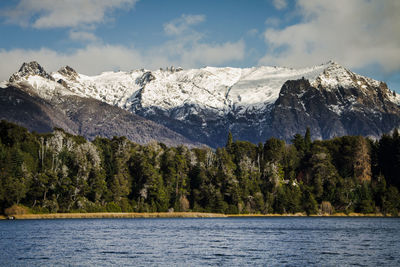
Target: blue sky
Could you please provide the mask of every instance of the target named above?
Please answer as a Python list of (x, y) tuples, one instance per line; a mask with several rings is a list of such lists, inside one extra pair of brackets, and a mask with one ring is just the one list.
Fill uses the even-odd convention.
[(205, 0), (199, 1), (163, 0), (11, 0), (0, 2), (0, 80), (6, 79), (25, 61), (36, 60), (51, 72), (65, 65), (69, 65), (82, 73), (91, 75), (110, 70), (130, 70), (140, 68), (156, 69), (172, 65), (193, 68), (205, 66), (221, 66), (248, 67), (262, 65), (273, 65), (293, 67), (311, 66), (333, 60), (358, 73), (387, 82), (390, 88), (400, 92), (400, 6), (400, 0), (338, 0), (334, 1), (318, 0)]

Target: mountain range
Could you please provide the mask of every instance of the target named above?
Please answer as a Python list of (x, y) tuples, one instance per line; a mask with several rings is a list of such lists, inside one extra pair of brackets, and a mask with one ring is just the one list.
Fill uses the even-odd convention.
[(230, 131), (235, 139), (246, 140), (256, 143), (262, 142), (271, 137), (275, 137), (290, 141), (296, 133), (303, 134), (309, 126), (313, 139), (325, 139), (346, 135), (358, 135), (378, 137), (400, 126), (400, 96), (388, 88), (386, 84), (357, 74), (334, 62), (330, 61), (318, 66), (298, 69), (278, 67), (228, 68), (205, 67), (200, 69), (187, 69), (170, 67), (153, 71), (142, 69), (126, 72), (105, 72), (96, 76), (89, 76), (80, 74), (67, 65), (56, 72), (48, 73), (36, 62), (23, 63), (20, 69), (6, 81), (0, 83), (0, 118), (15, 122), (35, 131), (46, 132), (55, 127), (92, 139), (96, 136), (124, 136), (138, 143), (147, 143), (153, 140), (170, 145), (182, 144), (196, 146), (203, 144), (213, 147), (223, 146)]

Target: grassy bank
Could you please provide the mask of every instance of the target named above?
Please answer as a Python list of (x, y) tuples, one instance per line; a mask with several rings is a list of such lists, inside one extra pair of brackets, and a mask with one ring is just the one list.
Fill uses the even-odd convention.
[(298, 217), (307, 216), (306, 213), (297, 213), (293, 214), (228, 214), (227, 217)]
[(305, 213), (298, 213), (294, 214), (228, 214), (227, 217), (393, 217), (393, 216), (389, 214), (385, 215), (381, 213), (370, 213), (366, 214), (360, 213), (349, 213), (347, 214), (343, 213), (323, 214), (318, 214), (308, 215)]
[[(11, 215), (16, 219), (78, 219), (111, 218), (220, 218), (259, 217), (303, 217), (308, 216), (304, 213), (288, 214), (226, 214), (212, 213), (190, 212), (166, 212), (144, 213), (122, 213), (103, 212), (99, 213), (61, 213), (39, 214), (29, 214)], [(343, 213), (333, 213), (335, 214), (309, 215), (312, 217), (385, 217), (385, 215), (381, 213), (366, 214), (358, 213), (351, 213), (347, 214)], [(6, 219), (8, 218), (0, 214), (0, 219)], [(388, 218), (391, 215), (387, 215)]]
[(82, 219), (86, 218), (90, 219), (93, 218), (195, 218), (228, 217), (223, 214), (210, 213), (190, 212), (167, 212), (145, 213), (120, 213), (104, 212), (99, 213), (61, 213), (39, 214), (32, 214), (12, 215), (16, 219)]

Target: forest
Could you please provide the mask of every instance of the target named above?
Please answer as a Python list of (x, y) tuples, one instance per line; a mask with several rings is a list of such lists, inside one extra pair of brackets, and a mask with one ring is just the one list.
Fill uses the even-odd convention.
[(136, 144), (123, 137), (108, 139), (98, 137), (91, 142), (80, 136), (75, 136), (56, 128), (53, 133), (39, 134), (3, 120), (0, 124), (0, 214), (13, 205), (23, 205), (35, 213), (100, 212), (144, 212), (185, 211), (208, 212), (231, 214), (292, 214), (304, 211), (306, 215), (337, 212), (380, 213), (397, 217), (400, 206), (400, 137), (397, 130), (376, 140), (357, 136), (345, 136), (323, 141), (317, 140), (312, 141), (309, 128), (304, 135), (296, 134), (290, 143), (272, 137), (263, 143), (255, 144), (245, 141), (233, 140), (232, 135), (228, 133), (226, 146), (214, 150), (208, 147), (171, 147), (155, 142), (145, 145)]

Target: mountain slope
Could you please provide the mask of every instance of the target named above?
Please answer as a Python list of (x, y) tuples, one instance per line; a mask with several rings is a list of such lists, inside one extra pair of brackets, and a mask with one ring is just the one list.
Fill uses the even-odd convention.
[(88, 76), (80, 74), (68, 66), (49, 74), (35, 62), (24, 63), (20, 70), (10, 78), (9, 83), (17, 87), (29, 86), (38, 96), (48, 100), (78, 97), (98, 100), (120, 108), (163, 125), (193, 141), (207, 144), (213, 147), (224, 145), (229, 130), (237, 139), (261, 142), (272, 136), (290, 140), (295, 133), (303, 133), (307, 127), (311, 127), (313, 137), (322, 139), (351, 134), (377, 137), (400, 125), (400, 97), (388, 89), (386, 84), (354, 73), (332, 61), (325, 64), (308, 68), (296, 69), (276, 67), (232, 68), (217, 68), (209, 67), (185, 70), (171, 67), (164, 70), (150, 71), (142, 69), (129, 72), (106, 72), (96, 76)]
[(6, 88), (0, 88), (0, 119), (4, 119), (18, 124), (25, 127), (31, 131), (35, 131), (40, 133), (47, 132), (51, 132), (56, 127), (62, 128), (69, 133), (77, 133), (78, 131), (77, 125), (64, 114), (61, 110), (54, 108), (51, 104), (39, 97), (30, 94), (18, 88), (10, 86)]
[(128, 112), (94, 99), (84, 98), (77, 96), (64, 96), (61, 98), (52, 98), (52, 100), (45, 100), (32, 93), (29, 87), (23, 89), (11, 86), (9, 87), (0, 89), (0, 119), (4, 119), (18, 124), (29, 129), (40, 133), (47, 132), (51, 132), (55, 127), (62, 128), (70, 133), (82, 135), (91, 140), (98, 136), (110, 138), (114, 136), (125, 136), (129, 139), (140, 144), (144, 144), (153, 141), (163, 142), (164, 144), (175, 146), (181, 144), (192, 146), (201, 144), (193, 142), (161, 125), (155, 123)]
[(55, 106), (64, 111), (67, 117), (73, 121), (78, 127), (78, 133), (91, 140), (98, 136), (110, 138), (114, 136), (124, 136), (133, 141), (140, 144), (145, 144), (154, 141), (161, 142), (167, 145), (172, 146), (183, 144), (190, 146), (198, 146), (202, 144), (191, 141), (179, 134), (163, 126), (119, 108), (97, 100), (88, 98), (84, 98), (77, 96), (65, 96), (59, 100)]

